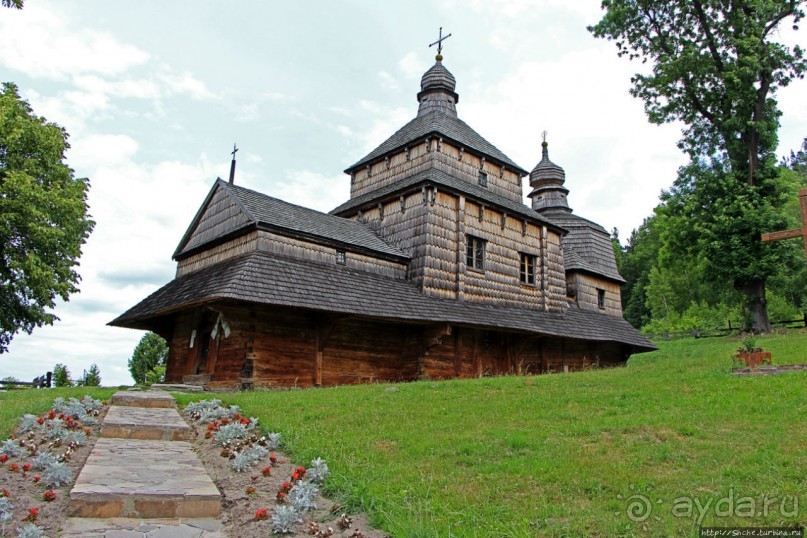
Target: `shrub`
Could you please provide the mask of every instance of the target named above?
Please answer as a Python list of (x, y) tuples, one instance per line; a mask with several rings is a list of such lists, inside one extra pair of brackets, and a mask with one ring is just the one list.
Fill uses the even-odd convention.
[(46, 484), (50, 486), (59, 486), (68, 484), (72, 477), (69, 469), (62, 462), (54, 462), (47, 465), (43, 471), (43, 478)]
[(17, 441), (13, 439), (6, 439), (0, 446), (0, 454), (3, 454), (9, 457), (17, 457), (21, 456), (23, 452), (22, 449)]
[(271, 518), (272, 522), (273, 532), (280, 534), (289, 534), (294, 532), (294, 525), (302, 522), (302, 520), (298, 513), (292, 506), (283, 505), (277, 507), (274, 511)]
[(291, 506), (297, 511), (301, 513), (317, 508), (316, 501), (316, 497), (319, 491), (317, 485), (312, 482), (306, 481), (302, 481), (294, 485), (288, 495), (288, 499)]

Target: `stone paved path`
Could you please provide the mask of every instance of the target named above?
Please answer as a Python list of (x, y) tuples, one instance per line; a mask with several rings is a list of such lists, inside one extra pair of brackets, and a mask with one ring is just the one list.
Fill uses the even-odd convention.
[(146, 392), (117, 392), (112, 399), (112, 404), (101, 426), (101, 434), (71, 490), (68, 510), (70, 517), (60, 535), (73, 538), (173, 537), (220, 537), (222, 525), (217, 519), (221, 509), (221, 495), (189, 443), (190, 429), (176, 410), (174, 399), (165, 392), (150, 391)]

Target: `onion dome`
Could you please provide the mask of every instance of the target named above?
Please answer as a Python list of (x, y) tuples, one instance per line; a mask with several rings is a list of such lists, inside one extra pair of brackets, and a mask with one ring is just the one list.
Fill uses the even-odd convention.
[(454, 117), (457, 115), (455, 106), (458, 101), (458, 95), (455, 91), (456, 79), (442, 64), (442, 54), (437, 54), (436, 63), (428, 70), (424, 74), (421, 80), (421, 91), (416, 95), (420, 104), (418, 116), (437, 110), (441, 111)]
[(529, 196), (532, 200), (533, 209), (540, 212), (546, 210), (561, 210), (567, 212), (573, 211), (568, 207), (567, 197), (569, 190), (563, 186), (565, 182), (565, 172), (563, 168), (550, 161), (548, 155), (548, 143), (544, 140), (542, 144), (542, 159), (535, 167), (530, 174), (530, 183), (533, 189)]

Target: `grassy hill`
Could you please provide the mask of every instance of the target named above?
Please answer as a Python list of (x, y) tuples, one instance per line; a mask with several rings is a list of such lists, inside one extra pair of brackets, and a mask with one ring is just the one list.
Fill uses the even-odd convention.
[[(334, 473), (327, 486), (349, 506), (370, 512), (375, 524), (396, 537), (465, 536), (693, 536), (699, 524), (706, 526), (772, 526), (805, 522), (807, 507), (807, 376), (803, 373), (740, 379), (729, 374), (736, 338), (663, 342), (659, 351), (634, 357), (625, 368), (543, 376), (499, 378), (215, 395), (259, 418), (265, 428), (281, 432), (295, 460), (304, 463), (316, 456), (325, 457)], [(774, 353), (774, 363), (807, 362), (807, 331), (760, 338), (758, 343)], [(179, 401), (186, 403), (198, 397), (182, 394)]]

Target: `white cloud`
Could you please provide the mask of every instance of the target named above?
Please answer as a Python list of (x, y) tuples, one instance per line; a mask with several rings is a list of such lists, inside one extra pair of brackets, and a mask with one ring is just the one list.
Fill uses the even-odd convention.
[(48, 9), (33, 3), (26, 6), (23, 11), (5, 10), (0, 20), (0, 57), (7, 67), (35, 78), (63, 79), (79, 74), (94, 73), (108, 75), (120, 74), (137, 65), (141, 65), (149, 60), (149, 54), (134, 46), (122, 43), (109, 34), (89, 29), (78, 29), (68, 25), (69, 16), (54, 9)]
[(272, 191), (267, 194), (291, 203), (324, 212), (328, 212), (336, 206), (349, 198), (350, 182), (348, 176), (344, 174), (326, 175), (310, 170), (292, 170), (287, 173), (286, 178), (280, 185), (276, 185)]
[(219, 99), (216, 95), (208, 89), (204, 83), (187, 72), (178, 75), (170, 73), (164, 73), (159, 76), (169, 94), (174, 94), (185, 95), (197, 100), (208, 100)]
[(378, 73), (378, 77), (380, 86), (383, 90), (395, 90), (399, 89), (399, 85), (397, 81), (389, 72), (383, 70)]
[(398, 65), (399, 68), (406, 78), (411, 79), (420, 78), (425, 70), (424, 56), (416, 52), (412, 51), (407, 54), (399, 60)]

